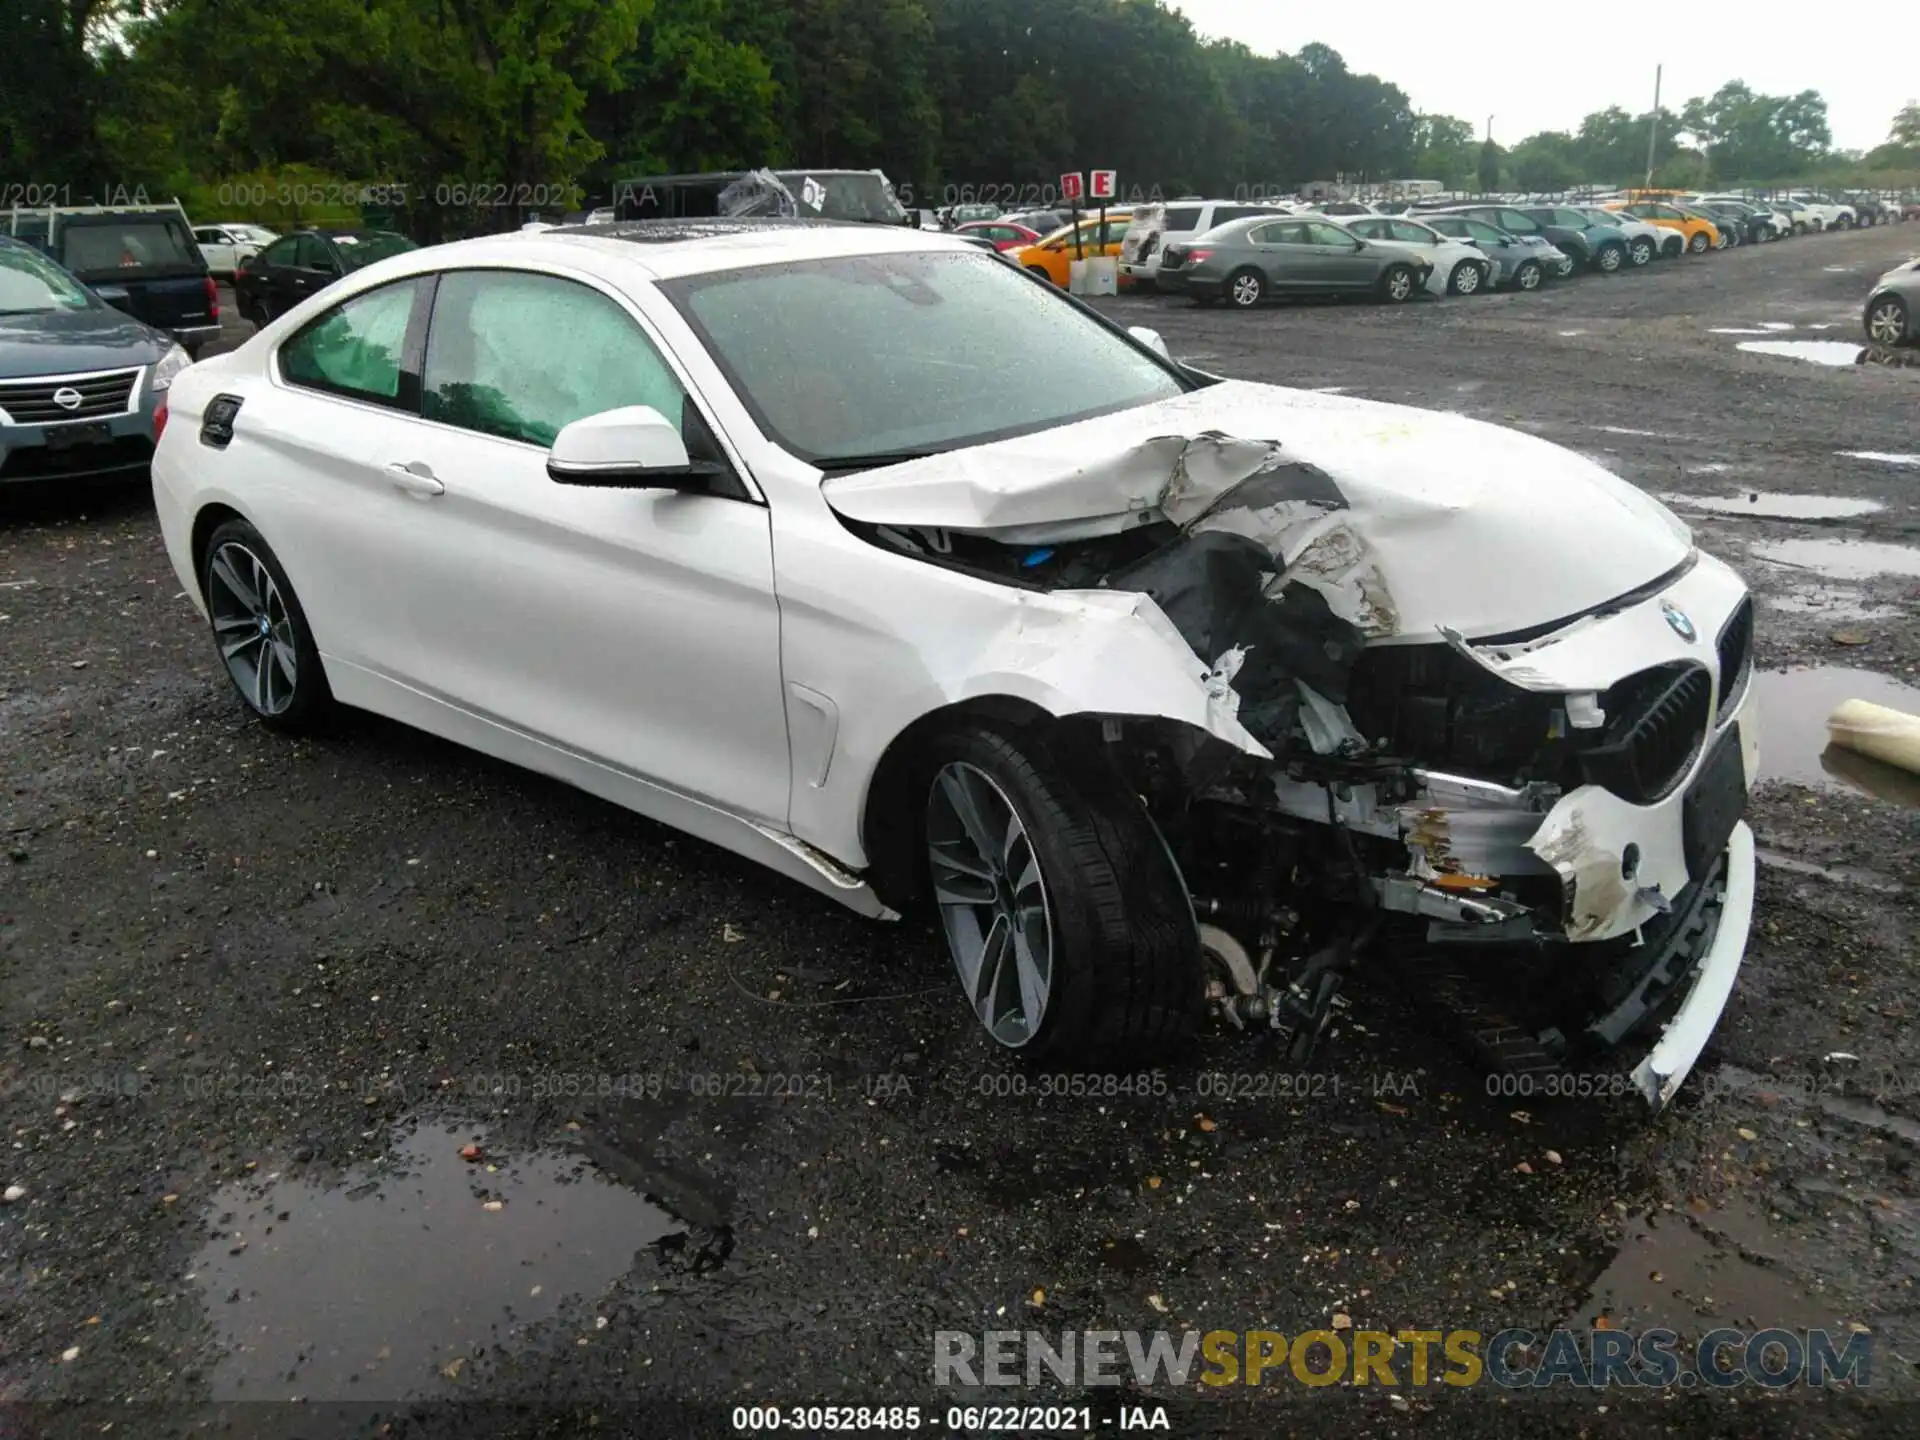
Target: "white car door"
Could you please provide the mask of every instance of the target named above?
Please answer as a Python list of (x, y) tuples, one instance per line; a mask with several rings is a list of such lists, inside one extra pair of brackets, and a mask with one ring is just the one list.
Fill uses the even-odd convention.
[(236, 247), (231, 238), (223, 231), (217, 228), (208, 227), (194, 230), (194, 235), (197, 246), (209, 270), (218, 274), (231, 274), (237, 265)]
[(548, 446), (561, 427), (593, 413), (645, 403), (681, 425), (693, 411), (680, 377), (632, 311), (606, 291), (556, 275), (495, 269), (443, 273), (419, 363), (419, 416), (389, 410), (365, 423), (361, 483), (344, 516), (326, 522), (341, 534), (334, 566), (343, 582), (330, 601), (364, 663), (390, 680), (589, 759), (784, 829), (790, 777), (768, 510), (735, 481), (707, 494), (560, 484), (547, 475)]

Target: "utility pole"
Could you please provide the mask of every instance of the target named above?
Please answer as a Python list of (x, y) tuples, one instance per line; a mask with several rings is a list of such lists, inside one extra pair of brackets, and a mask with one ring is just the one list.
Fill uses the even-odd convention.
[(1487, 118), (1486, 140), (1490, 143), (1492, 139), (1492, 128), (1495, 115), (1491, 114)]
[(1656, 83), (1653, 108), (1650, 120), (1649, 146), (1645, 184), (1647, 188), (1651, 188), (1653, 179), (1655, 162), (1655, 149), (1657, 138), (1661, 91), (1662, 65), (1656, 65)]

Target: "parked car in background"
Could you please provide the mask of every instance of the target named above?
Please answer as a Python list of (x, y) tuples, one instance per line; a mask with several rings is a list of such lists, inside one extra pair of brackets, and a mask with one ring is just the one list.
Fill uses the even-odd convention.
[(991, 241), (995, 248), (1001, 250), (1014, 250), (1037, 243), (1043, 238), (1042, 234), (1023, 225), (1003, 220), (981, 220), (964, 223), (957, 227), (955, 233), (965, 237), (979, 237)]
[(1543, 275), (1558, 278), (1572, 274), (1578, 263), (1574, 255), (1558, 246), (1546, 227), (1515, 205), (1484, 203), (1473, 203), (1431, 208), (1417, 207), (1409, 213), (1414, 218), (1426, 219), (1436, 215), (1453, 215), (1476, 220), (1497, 227), (1531, 249), (1542, 264)]
[(1105, 256), (1118, 257), (1131, 221), (1131, 211), (1109, 210), (1103, 223), (1097, 213), (1083, 216), (1079, 224), (1065, 226), (1033, 244), (1003, 252), (1023, 268), (1045, 277), (1063, 289), (1068, 288), (1072, 263), (1077, 259)]
[(175, 378), (192, 363), (185, 348), (166, 334), (105, 303), (49, 256), (25, 243), (0, 236), (0, 486), (19, 482), (144, 473), (157, 438), (155, 412)]
[(196, 244), (186, 214), (178, 204), (14, 210), (10, 215), (11, 235), (40, 248), (108, 304), (173, 337), (192, 354), (220, 333), (220, 293)]
[(1920, 342), (1920, 278), (1920, 256), (1879, 276), (1863, 311), (1863, 327), (1869, 340), (1876, 344), (1892, 346)]
[(1371, 294), (1398, 304), (1413, 299), (1426, 284), (1433, 262), (1415, 256), (1406, 247), (1381, 245), (1356, 236), (1329, 219), (1263, 215), (1232, 221), (1166, 249), (1160, 273), (1163, 285), (1170, 281), (1202, 305), (1224, 301), (1246, 310), (1279, 296)]
[(1816, 220), (1815, 228), (1819, 230), (1845, 230), (1853, 228), (1857, 216), (1852, 207), (1817, 192), (1805, 191), (1790, 192), (1789, 198), (1806, 209)]
[(1717, 222), (1724, 221), (1721, 228), (1732, 230), (1738, 237), (1739, 243), (1765, 243), (1777, 239), (1783, 233), (1781, 216), (1770, 207), (1734, 196), (1708, 195), (1691, 198), (1681, 203), (1687, 208), (1702, 211)]
[(1574, 258), (1576, 267), (1586, 267), (1605, 273), (1613, 273), (1632, 267), (1633, 261), (1627, 239), (1617, 227), (1601, 224), (1585, 213), (1570, 206), (1521, 206), (1526, 215), (1540, 225), (1557, 248)]
[(1892, 213), (1888, 204), (1879, 197), (1868, 192), (1849, 192), (1837, 197), (1854, 208), (1858, 225), (1868, 226), (1886, 223), (1891, 217)]
[(1427, 288), (1439, 294), (1470, 295), (1491, 287), (1494, 270), (1493, 262), (1475, 244), (1446, 235), (1408, 216), (1363, 215), (1346, 219), (1344, 228), (1363, 239), (1379, 243), (1403, 246), (1432, 265)]
[[(1491, 280), (1495, 288), (1511, 288), (1527, 291), (1537, 290), (1546, 279), (1548, 262), (1543, 251), (1498, 226), (1471, 216), (1441, 212), (1414, 212), (1407, 218), (1417, 218), (1444, 236), (1472, 244), (1486, 256), (1492, 265)], [(1554, 251), (1553, 264), (1557, 272), (1559, 252)]]
[(257, 253), (276, 236), (271, 236), (264, 242), (237, 226), (199, 226), (193, 232), (195, 242), (210, 272), (216, 276), (231, 279), (240, 261)]
[(241, 262), (234, 281), (236, 305), (242, 317), (261, 327), (345, 275), (377, 261), (418, 247), (410, 239), (392, 232), (369, 230), (323, 230), (309, 229), (282, 236), (258, 255)]
[(1616, 203), (1607, 207), (1638, 218), (1664, 231), (1660, 253), (1669, 256), (1704, 253), (1715, 246), (1719, 238), (1717, 228), (1709, 221), (1693, 215), (1666, 201), (1643, 200), (1635, 202)]
[(1219, 226), (1239, 219), (1293, 213), (1294, 207), (1278, 203), (1196, 199), (1134, 207), (1134, 222), (1120, 256), (1120, 274), (1133, 284), (1149, 289), (1154, 289), (1165, 246), (1187, 242)]
[(1072, 223), (1074, 218), (1071, 210), (1059, 208), (1044, 208), (1013, 212), (997, 217), (1000, 221), (1024, 226), (1040, 236), (1045, 236)]
[(1310, 212), (1328, 216), (1339, 220), (1382, 213), (1372, 205), (1356, 201), (1331, 201), (1323, 203), (1313, 204), (1306, 207)]
[(1629, 260), (1635, 268), (1643, 267), (1659, 256), (1662, 232), (1657, 228), (1629, 215), (1591, 205), (1573, 207), (1580, 214), (1599, 225), (1610, 225), (1620, 232), (1626, 244)]

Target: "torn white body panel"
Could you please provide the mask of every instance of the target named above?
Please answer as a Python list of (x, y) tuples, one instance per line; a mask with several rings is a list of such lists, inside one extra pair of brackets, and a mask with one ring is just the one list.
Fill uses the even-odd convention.
[[(978, 532), (1022, 544), (1109, 533), (1158, 517), (1183, 524), (1234, 485), (1262, 470), (1296, 461), (1326, 472), (1345, 499), (1351, 554), (1367, 553), (1392, 590), (1392, 635), (1427, 640), (1444, 624), (1469, 637), (1508, 633), (1595, 608), (1679, 566), (1692, 548), (1684, 527), (1659, 503), (1599, 466), (1545, 440), (1471, 419), (1343, 396), (1231, 381), (1163, 402), (1026, 436), (823, 481), (822, 492), (839, 515), (870, 523)], [(1305, 530), (1329, 512), (1318, 506), (1299, 532), (1273, 536), (1291, 561), (1306, 546)]]

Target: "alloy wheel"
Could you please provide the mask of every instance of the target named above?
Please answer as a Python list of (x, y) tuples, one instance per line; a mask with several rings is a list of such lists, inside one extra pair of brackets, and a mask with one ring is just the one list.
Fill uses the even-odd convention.
[(1250, 274), (1242, 274), (1234, 278), (1231, 289), (1231, 297), (1234, 304), (1245, 307), (1253, 306), (1260, 301), (1263, 285), (1257, 276)]
[(1053, 921), (1040, 862), (1024, 824), (1007, 794), (985, 771), (964, 761), (953, 761), (936, 772), (927, 805), (926, 826), (933, 890), (948, 943), (968, 1000), (987, 1032), (1004, 1047), (1020, 1049), (1035, 1039), (1045, 1018), (1053, 977)]
[(1617, 271), (1621, 264), (1621, 254), (1617, 246), (1609, 245), (1602, 248), (1599, 253), (1597, 259), (1598, 268), (1605, 273), (1612, 273)]
[(1413, 278), (1410, 272), (1397, 268), (1388, 275), (1387, 292), (1390, 299), (1397, 302), (1403, 301), (1411, 296), (1413, 289)]
[(263, 561), (244, 545), (229, 540), (214, 552), (207, 571), (209, 612), (221, 658), (243, 696), (260, 715), (274, 716), (284, 713), (293, 702), (299, 677), (293, 622), (281, 592)]
[(1516, 276), (1516, 282), (1520, 289), (1530, 291), (1537, 289), (1542, 281), (1542, 268), (1535, 262), (1529, 261), (1521, 267)]
[(1897, 299), (1890, 297), (1871, 309), (1868, 316), (1866, 327), (1870, 339), (1876, 343), (1889, 346), (1900, 344), (1906, 337), (1907, 318), (1903, 304)]
[(1643, 266), (1649, 263), (1653, 259), (1654, 248), (1651, 241), (1643, 237), (1633, 242), (1632, 257), (1635, 266)]
[(1452, 282), (1455, 293), (1459, 295), (1472, 295), (1479, 289), (1481, 281), (1480, 267), (1470, 262), (1463, 262), (1456, 271)]

